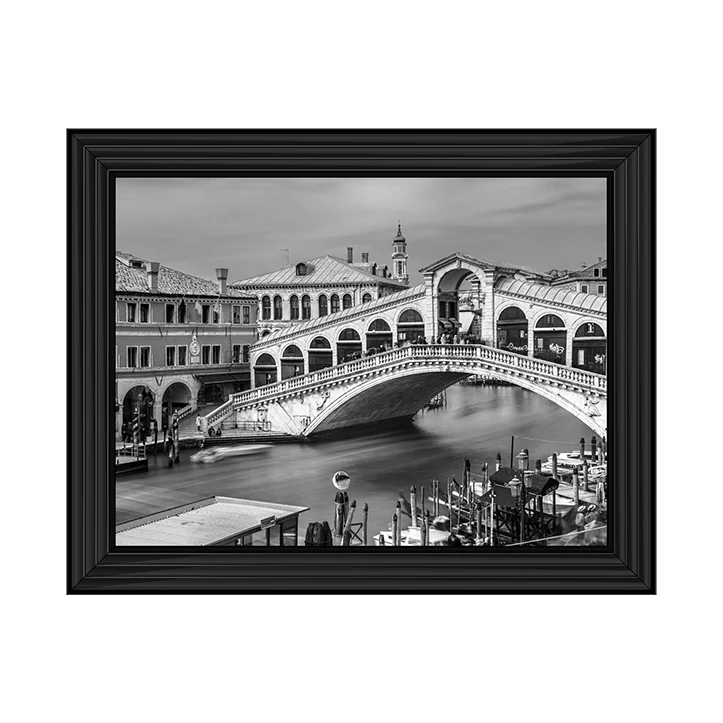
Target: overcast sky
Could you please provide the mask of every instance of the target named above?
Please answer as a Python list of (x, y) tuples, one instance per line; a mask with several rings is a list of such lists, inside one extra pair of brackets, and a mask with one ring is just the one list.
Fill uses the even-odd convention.
[(354, 248), (354, 261), (361, 261), (361, 252), (369, 252), (371, 262), (391, 265), (391, 250), (399, 219), (408, 243), (410, 284), (422, 282), (418, 269), (455, 251), (545, 271), (555, 268), (574, 269), (606, 255), (606, 192), (604, 179), (374, 179), (370, 178), (276, 179), (122, 178), (117, 180), (117, 249), (213, 280), (216, 267), (228, 267), (230, 282), (285, 266), (285, 248), (292, 264), (328, 253), (345, 259), (348, 245)]

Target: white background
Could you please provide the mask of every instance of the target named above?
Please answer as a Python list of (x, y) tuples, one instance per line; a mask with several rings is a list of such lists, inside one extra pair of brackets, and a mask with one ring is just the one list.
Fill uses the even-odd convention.
[[(40, 721), (273, 719), (366, 721), (467, 719), (472, 720), (711, 720), (716, 717), (719, 677), (720, 414), (717, 293), (720, 276), (720, 38), (714, 3), (396, 2), (153, 3), (18, 2), (3, 9), (3, 323), (4, 561), (3, 701), (7, 720)], [(658, 597), (652, 597), (181, 597), (66, 597), (65, 589), (65, 127), (106, 128), (147, 127), (658, 128), (658, 451)]]

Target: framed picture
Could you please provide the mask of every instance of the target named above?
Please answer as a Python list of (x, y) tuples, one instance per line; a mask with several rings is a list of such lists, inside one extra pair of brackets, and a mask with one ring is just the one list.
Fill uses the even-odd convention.
[(68, 593), (655, 593), (654, 327), (655, 130), (224, 131), (68, 130)]

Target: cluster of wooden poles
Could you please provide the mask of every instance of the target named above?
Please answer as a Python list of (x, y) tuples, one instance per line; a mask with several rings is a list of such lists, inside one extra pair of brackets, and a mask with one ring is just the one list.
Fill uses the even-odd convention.
[(367, 546), (368, 524), (368, 504), (364, 503), (362, 509), (362, 523), (355, 523), (354, 518), (356, 507), (356, 500), (349, 501), (348, 494), (344, 491), (337, 491), (335, 498), (335, 511), (333, 533), (342, 546), (351, 546), (353, 540), (357, 540), (361, 545)]
[[(422, 485), (418, 497), (416, 485), (410, 487), (408, 508), (403, 496), (397, 501), (391, 522), (391, 545), (402, 546), (402, 514), (410, 515), (410, 529), (419, 530), (420, 546), (430, 545), (430, 530), (449, 531), (451, 544), (463, 544), (455, 535), (466, 537), (467, 544), (490, 545), (499, 544), (499, 520), (495, 518), (505, 510), (498, 511), (495, 484), (491, 481), (487, 463), (483, 463), (481, 476), (472, 474), (470, 461), (465, 457), (462, 484), (453, 477), (446, 480), (446, 498), (439, 479), (431, 479), (431, 493), (428, 498)], [(355, 544), (368, 545), (368, 504), (363, 505), (361, 522), (355, 522), (356, 500), (350, 501), (346, 491), (338, 491), (335, 498), (335, 511), (333, 533), (339, 545), (344, 546)], [(572, 496), (575, 507), (580, 504), (580, 487), (585, 492), (590, 491), (589, 463), (585, 456), (585, 441), (583, 437), (580, 441), (582, 481), (577, 467), (572, 467)], [(536, 500), (537, 509), (528, 510), (536, 525), (547, 535), (549, 526), (542, 511), (542, 497)], [(602, 444), (598, 447), (593, 437), (591, 447), (593, 464), (605, 460), (605, 451)], [(558, 456), (552, 453), (552, 479), (558, 480)], [(598, 502), (605, 502), (603, 485), (598, 485), (596, 491)], [(537, 459), (533, 471), (542, 477), (542, 461)], [(554, 490), (552, 496), (553, 520), (557, 519)], [(501, 470), (501, 454), (496, 455), (496, 471)], [(519, 530), (523, 537), (525, 528), (523, 511)], [(379, 535), (379, 545), (386, 545), (384, 535)], [(523, 480), (526, 470), (520, 469), (519, 473)]]

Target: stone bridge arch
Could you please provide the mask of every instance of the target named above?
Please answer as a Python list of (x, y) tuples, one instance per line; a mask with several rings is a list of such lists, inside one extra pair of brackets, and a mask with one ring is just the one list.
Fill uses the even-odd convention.
[(482, 367), (476, 368), (468, 363), (458, 362), (442, 362), (436, 367), (400, 367), (388, 374), (369, 377), (338, 391), (310, 422), (303, 432), (305, 437), (347, 426), (352, 419), (355, 424), (372, 423), (390, 418), (411, 418), (434, 396), (471, 374), (480, 373), (514, 384), (546, 398), (564, 409), (584, 423), (599, 436), (606, 437), (606, 403), (599, 413), (596, 408), (600, 401), (596, 399), (593, 404), (581, 403), (581, 394), (530, 379), (522, 375)]

